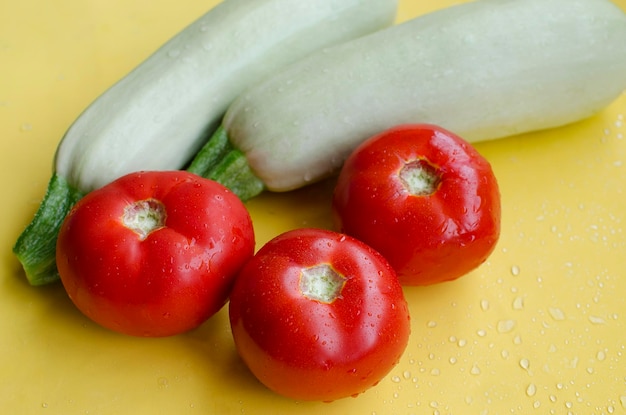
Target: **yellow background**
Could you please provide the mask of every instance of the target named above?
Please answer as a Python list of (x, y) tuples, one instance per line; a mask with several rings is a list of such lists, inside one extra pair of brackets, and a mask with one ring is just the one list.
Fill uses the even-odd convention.
[[(28, 286), (10, 247), (35, 212), (49, 178), (55, 148), (65, 130), (87, 104), (176, 32), (214, 5), (217, 1), (167, 0), (5, 1), (0, 5), (0, 131), (2, 192), (0, 230), (0, 412), (4, 414), (329, 414), (609, 414), (626, 413), (626, 234), (626, 197), (623, 192), (626, 181), (626, 94), (595, 117), (568, 127), (476, 145), (492, 164), (501, 186), (503, 212), (502, 235), (495, 252), (484, 266), (456, 282), (405, 290), (412, 315), (412, 338), (402, 361), (379, 385), (355, 399), (349, 398), (328, 404), (290, 401), (268, 392), (244, 368), (233, 348), (225, 309), (195, 332), (164, 339), (130, 338), (101, 329), (81, 315), (68, 300), (60, 284), (37, 289)], [(256, 228), (258, 246), (284, 230), (305, 226), (329, 227), (329, 200), (333, 182), (329, 181), (289, 194), (266, 194), (248, 203)], [(450, 0), (430, 1), (401, 0), (399, 21), (457, 2)], [(614, 1), (626, 10), (626, 0)]]

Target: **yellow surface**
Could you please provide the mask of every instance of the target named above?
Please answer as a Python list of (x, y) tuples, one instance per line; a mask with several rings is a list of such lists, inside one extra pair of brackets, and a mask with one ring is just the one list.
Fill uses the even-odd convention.
[[(293, 402), (268, 392), (246, 370), (234, 352), (225, 309), (198, 330), (167, 339), (141, 339), (122, 336), (97, 327), (80, 314), (68, 300), (60, 284), (36, 289), (27, 285), (19, 265), (11, 253), (11, 245), (32, 216), (48, 182), (55, 147), (68, 125), (90, 101), (181, 28), (214, 5), (217, 1), (113, 0), (4, 1), (0, 6), (0, 130), (2, 193), (0, 232), (0, 413), (7, 414), (412, 414), (614, 414), (626, 412), (626, 233), (626, 196), (623, 191), (626, 180), (626, 94), (596, 117), (569, 127), (476, 145), (492, 164), (501, 186), (503, 213), (502, 235), (497, 249), (486, 264), (461, 280), (427, 288), (405, 289), (412, 315), (412, 338), (402, 361), (379, 385), (355, 399), (349, 398), (329, 404)], [(283, 230), (304, 226), (329, 227), (331, 181), (289, 194), (262, 196), (248, 204), (255, 222), (259, 246)], [(401, 0), (400, 20), (457, 2)], [(626, 0), (615, 1), (626, 10)]]

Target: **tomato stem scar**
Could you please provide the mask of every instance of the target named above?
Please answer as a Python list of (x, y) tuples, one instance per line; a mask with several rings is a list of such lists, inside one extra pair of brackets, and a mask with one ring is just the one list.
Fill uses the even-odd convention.
[(122, 221), (124, 225), (139, 235), (140, 240), (144, 240), (150, 233), (165, 226), (166, 215), (167, 216), (165, 207), (160, 201), (151, 198), (134, 202), (126, 206), (122, 217)]
[(422, 159), (418, 159), (409, 162), (404, 165), (400, 171), (399, 176), (404, 186), (410, 194), (417, 196), (427, 196), (435, 193), (441, 181), (441, 178), (436, 167), (431, 164), (426, 160)]
[(299, 285), (300, 290), (304, 296), (312, 300), (328, 304), (339, 298), (346, 281), (345, 277), (337, 272), (329, 264), (323, 264), (301, 270)]

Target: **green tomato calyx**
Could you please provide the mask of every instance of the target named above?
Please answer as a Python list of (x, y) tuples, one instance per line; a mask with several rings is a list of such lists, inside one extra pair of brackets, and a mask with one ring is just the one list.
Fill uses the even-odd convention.
[(150, 233), (162, 228), (165, 226), (166, 214), (165, 206), (159, 201), (155, 199), (145, 199), (127, 205), (124, 210), (122, 221), (124, 226), (138, 234), (140, 240), (145, 240)]
[(422, 159), (418, 159), (409, 162), (404, 165), (400, 171), (399, 177), (403, 185), (410, 194), (417, 196), (426, 196), (431, 195), (436, 192), (441, 182), (441, 178), (438, 169), (426, 160)]
[(329, 304), (341, 297), (341, 293), (346, 281), (345, 277), (336, 271), (328, 264), (323, 264), (301, 270), (299, 287), (302, 294), (309, 299), (323, 303)]

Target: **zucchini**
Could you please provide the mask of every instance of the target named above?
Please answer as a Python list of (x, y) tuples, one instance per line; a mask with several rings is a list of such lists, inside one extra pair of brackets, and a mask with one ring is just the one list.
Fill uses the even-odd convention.
[[(367, 36), (316, 52), (286, 67), (271, 77), (247, 90), (232, 103), (224, 117), (217, 141), (209, 140), (206, 151), (222, 142), (242, 155), (256, 177), (271, 191), (289, 191), (336, 173), (349, 153), (366, 138), (398, 124), (422, 122), (441, 125), (472, 142), (497, 138), (564, 125), (595, 114), (619, 96), (626, 87), (626, 14), (608, 0), (477, 0), (431, 13)], [(197, 161), (190, 167), (200, 174), (210, 174), (211, 167), (195, 168)]]
[(56, 280), (55, 245), (59, 227), (74, 202), (87, 193), (133, 171), (179, 169), (188, 163), (216, 128), (229, 104), (241, 91), (284, 66), (318, 49), (366, 34), (392, 24), (396, 13), (398, 0), (225, 0), (167, 42), (145, 61), (96, 99), (72, 124), (62, 139), (55, 156), (55, 168), (45, 197), (33, 221), (20, 236), (13, 250), (22, 264), (29, 282), (36, 285)]

